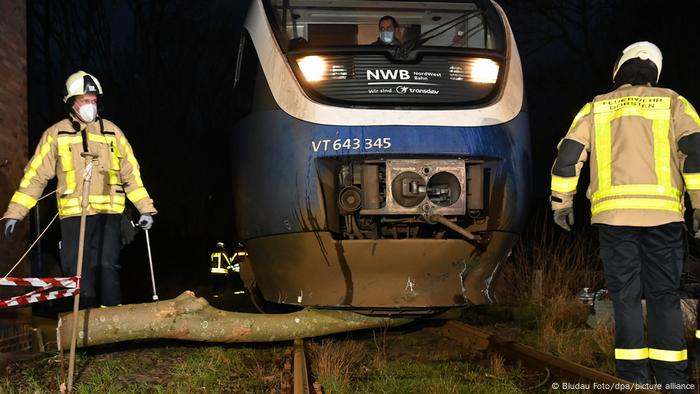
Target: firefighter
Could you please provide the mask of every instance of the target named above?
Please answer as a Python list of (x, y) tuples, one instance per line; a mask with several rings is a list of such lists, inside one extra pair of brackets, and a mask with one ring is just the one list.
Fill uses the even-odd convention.
[(151, 228), (156, 210), (151, 199), (142, 182), (139, 166), (129, 143), (121, 130), (112, 122), (99, 116), (99, 112), (103, 91), (98, 79), (82, 70), (67, 77), (63, 98), (69, 116), (48, 128), (43, 134), (33, 156), (26, 167), (18, 189), (12, 197), (9, 206), (1, 219), (5, 219), (4, 233), (7, 238), (11, 237), (17, 225), (36, 203), (48, 181), (58, 177), (56, 193), (62, 238), (60, 252), (63, 275), (75, 276), (80, 232), (81, 205), (83, 182), (89, 160), (81, 152), (96, 154), (93, 164), (85, 231), (83, 269), (80, 285), (80, 307), (113, 306), (121, 303), (119, 252), (121, 244), (120, 227), (121, 215), (125, 208), (125, 198), (129, 199), (140, 212), (139, 225), (146, 230)]
[(231, 265), (232, 259), (230, 259), (225, 249), (225, 246), (223, 242), (218, 242), (215, 251), (211, 253), (210, 257), (211, 267), (210, 272), (212, 276), (213, 291), (213, 297), (217, 298), (223, 295), (223, 286), (226, 284), (229, 266)]
[[(613, 302), (616, 328), (615, 343), (616, 368), (618, 376), (633, 382), (652, 383), (652, 375), (667, 390), (688, 384), (686, 347), (680, 304), (680, 291), (685, 249), (684, 204), (684, 190), (688, 191), (697, 219), (700, 205), (700, 118), (691, 104), (675, 92), (657, 85), (662, 66), (662, 55), (658, 47), (649, 42), (637, 42), (624, 49), (613, 71), (614, 90), (596, 97), (579, 111), (566, 135), (559, 145), (557, 157), (552, 169), (551, 203), (555, 223), (568, 231), (573, 223), (573, 199), (583, 163), (590, 157), (590, 185), (587, 194), (591, 200), (592, 223), (597, 225), (606, 283)], [(643, 296), (646, 300), (648, 319), (646, 341), (641, 300)]]

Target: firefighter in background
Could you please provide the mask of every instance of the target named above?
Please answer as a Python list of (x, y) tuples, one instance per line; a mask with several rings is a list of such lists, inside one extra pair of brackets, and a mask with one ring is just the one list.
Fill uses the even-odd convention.
[[(579, 111), (566, 135), (559, 145), (557, 158), (552, 169), (551, 203), (556, 224), (568, 231), (573, 223), (573, 199), (583, 163), (590, 157), (590, 183), (588, 195), (591, 200), (592, 223), (597, 225), (606, 283), (613, 302), (616, 328), (615, 343), (616, 368), (618, 376), (633, 382), (652, 383), (652, 374), (668, 390), (688, 383), (687, 354), (680, 304), (680, 291), (685, 249), (684, 204), (684, 190), (689, 193), (697, 222), (700, 205), (700, 118), (691, 104), (671, 89), (657, 87), (662, 65), (662, 53), (653, 43), (637, 42), (625, 48), (613, 71), (614, 90), (596, 97)], [(646, 300), (648, 320), (646, 340), (641, 300), (643, 296)]]
[(90, 153), (97, 156), (92, 172), (84, 242), (85, 248), (82, 276), (80, 282), (80, 308), (92, 308), (100, 305), (113, 306), (121, 303), (119, 252), (121, 247), (120, 223), (126, 197), (134, 204), (141, 214), (138, 224), (145, 229), (150, 229), (156, 210), (141, 180), (140, 170), (132, 149), (123, 132), (113, 123), (99, 116), (98, 112), (103, 92), (98, 79), (82, 70), (67, 77), (63, 99), (69, 113), (67, 118), (51, 126), (43, 133), (34, 155), (28, 163), (18, 189), (12, 197), (8, 209), (2, 217), (5, 221), (4, 234), (8, 239), (14, 233), (16, 226), (36, 203), (48, 181), (58, 177), (56, 193), (62, 236), (60, 255), (63, 275), (76, 276), (83, 182), (87, 166), (86, 160), (80, 153)]
[(212, 276), (213, 293), (213, 297), (217, 298), (223, 295), (223, 289), (227, 281), (228, 272), (231, 261), (225, 249), (225, 246), (223, 242), (218, 242), (215, 251), (211, 253), (210, 257), (211, 267), (210, 272)]

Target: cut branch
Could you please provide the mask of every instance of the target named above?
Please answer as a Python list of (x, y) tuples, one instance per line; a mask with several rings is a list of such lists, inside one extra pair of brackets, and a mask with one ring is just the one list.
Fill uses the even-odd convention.
[[(106, 308), (79, 310), (78, 347), (82, 347), (142, 339), (153, 339), (157, 338), (226, 343), (239, 342), (265, 342), (282, 341), (319, 336), (342, 332), (371, 328), (397, 326), (410, 322), (410, 319), (371, 317), (347, 311), (306, 309), (298, 312), (288, 314), (270, 315), (230, 312), (214, 308), (203, 298), (197, 298), (191, 291), (186, 291), (176, 298), (152, 303), (137, 304)], [(59, 351), (70, 344), (73, 319), (71, 313), (60, 316), (57, 329), (58, 345)]]

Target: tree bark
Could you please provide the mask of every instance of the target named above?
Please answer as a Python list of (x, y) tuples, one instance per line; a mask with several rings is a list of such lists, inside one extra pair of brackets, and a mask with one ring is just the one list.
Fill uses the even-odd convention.
[[(153, 339), (157, 338), (226, 343), (239, 342), (265, 342), (282, 341), (319, 336), (348, 331), (372, 328), (397, 326), (413, 321), (409, 319), (371, 317), (347, 311), (306, 309), (294, 313), (274, 315), (229, 312), (214, 308), (202, 297), (197, 298), (191, 291), (186, 291), (176, 298), (152, 303), (137, 304), (106, 308), (79, 310), (78, 347), (82, 347), (141, 339)], [(69, 346), (72, 330), (73, 314), (60, 315), (57, 328), (58, 347), (60, 351)]]

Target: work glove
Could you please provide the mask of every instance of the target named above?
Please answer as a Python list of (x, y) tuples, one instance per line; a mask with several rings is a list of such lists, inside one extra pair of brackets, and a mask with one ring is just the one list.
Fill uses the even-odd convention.
[(553, 219), (556, 224), (562, 228), (567, 231), (571, 231), (570, 225), (574, 225), (574, 216), (573, 207), (569, 207), (565, 208), (559, 209), (553, 211)]
[(149, 230), (152, 226), (154, 221), (151, 215), (145, 214), (143, 214), (139, 219), (138, 223), (139, 227), (140, 227), (145, 230)]
[(693, 226), (694, 238), (699, 239), (700, 239), (700, 209), (694, 209), (693, 214)]
[(16, 219), (7, 219), (5, 223), (4, 232), (4, 238), (10, 240), (13, 235), (16, 229), (16, 224), (20, 221)]

